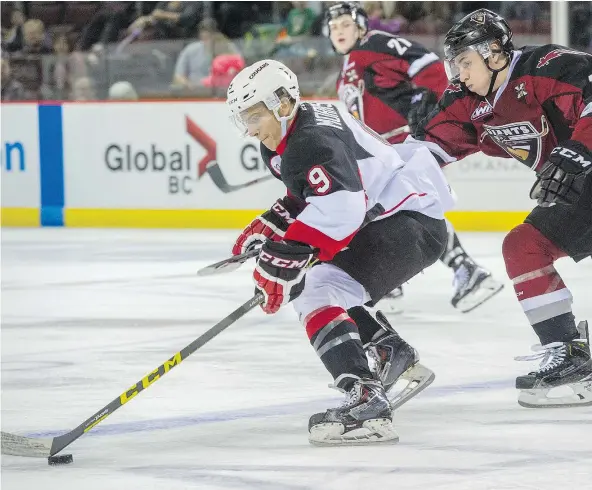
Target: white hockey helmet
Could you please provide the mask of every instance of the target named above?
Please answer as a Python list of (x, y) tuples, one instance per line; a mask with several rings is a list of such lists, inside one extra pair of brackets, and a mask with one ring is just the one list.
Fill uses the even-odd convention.
[[(227, 104), (232, 114), (232, 120), (243, 134), (247, 135), (247, 126), (242, 117), (244, 111), (261, 102), (271, 111), (284, 127), (289, 119), (293, 117), (300, 102), (300, 95), (297, 77), (290, 69), (280, 62), (275, 60), (262, 60), (247, 67), (237, 74), (228, 87), (227, 96)], [(294, 107), (290, 115), (282, 117), (278, 113), (281, 102), (277, 92), (282, 87), (295, 102)]]

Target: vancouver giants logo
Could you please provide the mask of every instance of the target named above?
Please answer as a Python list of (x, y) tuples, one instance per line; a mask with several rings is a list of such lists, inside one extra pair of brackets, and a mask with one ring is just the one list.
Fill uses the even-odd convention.
[(545, 116), (541, 116), (541, 128), (540, 132), (536, 129), (532, 123), (528, 121), (507, 124), (502, 126), (491, 126), (483, 123), (484, 132), (481, 136), (481, 142), (488, 136), (499, 146), (512, 157), (533, 169), (537, 168), (541, 156), (543, 145), (543, 139), (549, 132), (549, 128), (547, 120)]
[(492, 113), (493, 112), (493, 108), (492, 107), (488, 101), (482, 101), (479, 105), (473, 112), (471, 116), (471, 120), (475, 120), (485, 116)]
[(537, 65), (537, 69), (548, 65), (552, 60), (557, 58), (564, 54), (586, 55), (591, 56), (589, 54), (577, 51), (566, 49), (556, 49), (551, 51), (542, 57), (540, 59)]

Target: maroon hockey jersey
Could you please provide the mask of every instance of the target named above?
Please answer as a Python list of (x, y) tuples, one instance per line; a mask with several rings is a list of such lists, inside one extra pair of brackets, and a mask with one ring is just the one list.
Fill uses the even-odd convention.
[(337, 82), (337, 91), (340, 99), (352, 114), (392, 143), (402, 142), (407, 135), (389, 136), (390, 132), (407, 124), (407, 117), (412, 99), (417, 93), (417, 87), (430, 89), (439, 99), (448, 83), (443, 65), (436, 54), (429, 51), (419, 44), (409, 40), (380, 31), (370, 31), (344, 58), (343, 67)]
[(422, 122), (415, 135), (416, 139), (435, 143), (448, 154), (441, 155), (444, 164), (479, 151), (492, 156), (515, 158), (535, 171), (539, 171), (553, 149), (567, 140), (576, 140), (592, 150), (592, 55), (576, 51), (557, 45), (545, 45), (536, 47), (527, 47), (514, 51), (509, 69), (507, 80), (499, 89), (488, 97), (482, 97), (469, 92), (462, 84), (450, 84), (434, 112)]

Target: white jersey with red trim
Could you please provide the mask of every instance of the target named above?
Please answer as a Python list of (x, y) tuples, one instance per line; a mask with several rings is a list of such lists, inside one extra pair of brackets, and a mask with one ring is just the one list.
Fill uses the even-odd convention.
[(286, 232), (285, 239), (305, 243), (319, 249), (319, 259), (330, 260), (336, 253), (345, 248), (358, 231), (369, 222), (385, 218), (403, 210), (416, 211), (436, 219), (444, 219), (444, 213), (455, 204), (452, 192), (435, 158), (422, 143), (391, 145), (354, 117), (332, 104), (318, 103), (302, 103), (290, 128), (275, 152), (270, 151), (262, 143), (260, 151), (270, 171), (286, 185), (289, 194), (301, 211)]

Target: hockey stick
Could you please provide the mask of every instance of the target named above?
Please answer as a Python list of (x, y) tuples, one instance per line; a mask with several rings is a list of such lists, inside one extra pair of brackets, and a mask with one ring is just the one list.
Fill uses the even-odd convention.
[(408, 132), (410, 132), (410, 127), (407, 125), (393, 130), (389, 132), (382, 134), (381, 135), (382, 138), (387, 139)]
[(1, 450), (2, 454), (30, 457), (48, 457), (53, 456), (89, 431), (126, 403), (163, 376), (173, 368), (242, 317), (251, 310), (264, 301), (263, 293), (258, 293), (199, 337), (158, 367), (149, 373), (134, 385), (68, 433), (52, 438), (29, 438), (1, 431)]
[(206, 170), (216, 186), (224, 193), (228, 193), (242, 189), (268, 180), (274, 177), (272, 175), (267, 175), (242, 184), (235, 185), (229, 184), (222, 173), (220, 167), (216, 161), (212, 160), (206, 165)]
[(207, 266), (197, 271), (197, 276), (207, 276), (222, 273), (232, 272), (238, 269), (245, 262), (251, 258), (256, 257), (259, 253), (260, 247), (250, 250), (242, 254), (230, 257), (214, 264)]

